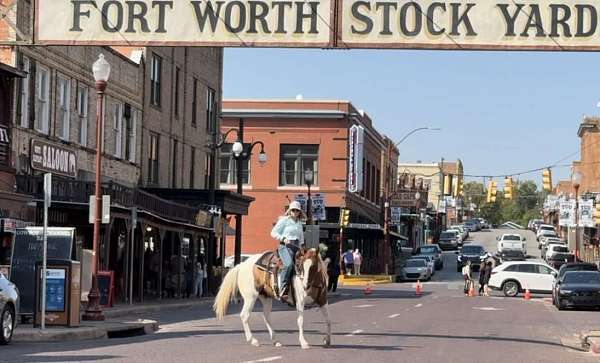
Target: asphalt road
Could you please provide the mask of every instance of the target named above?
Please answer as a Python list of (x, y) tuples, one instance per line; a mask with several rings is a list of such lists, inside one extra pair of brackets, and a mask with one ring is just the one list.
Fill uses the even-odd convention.
[[(329, 362), (511, 362), (520, 361), (543, 362), (598, 362), (598, 357), (566, 347), (581, 330), (600, 329), (600, 311), (557, 311), (546, 296), (539, 295), (528, 301), (521, 298), (505, 298), (498, 293), (491, 297), (465, 297), (462, 292), (461, 276), (456, 271), (456, 255), (452, 252), (445, 252), (445, 269), (438, 272), (430, 282), (424, 283), (424, 294), (415, 296), (413, 283), (401, 283), (377, 286), (373, 294), (364, 296), (362, 288), (340, 288), (341, 296), (330, 299), (330, 310), (333, 322), (332, 347), (326, 348), (321, 345), (325, 326), (318, 311), (312, 310), (305, 314), (305, 335), (312, 348), (306, 351), (301, 349), (298, 340), (295, 311), (277, 304), (272, 318), (274, 327), (283, 346), (279, 348), (272, 346), (260, 314), (254, 313), (251, 323), (255, 336), (261, 343), (261, 347), (253, 347), (245, 342), (239, 315), (239, 305), (234, 305), (223, 321), (214, 320), (208, 304), (200, 304), (195, 308), (149, 314), (143, 317), (160, 319), (161, 330), (153, 335), (96, 341), (37, 344), (16, 344), (0, 348), (0, 362), (70, 362), (74, 361), (139, 362), (317, 362), (321, 360)], [(473, 233), (472, 240), (483, 244), (490, 252), (495, 250), (495, 238), (499, 231)], [(527, 234), (530, 251), (536, 256), (537, 244), (532, 235)], [(260, 303), (255, 310), (260, 311)]]

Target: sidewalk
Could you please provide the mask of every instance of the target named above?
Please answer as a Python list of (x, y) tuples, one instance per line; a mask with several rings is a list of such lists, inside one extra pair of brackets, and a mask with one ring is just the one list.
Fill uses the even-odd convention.
[(369, 284), (373, 285), (378, 284), (387, 284), (393, 282), (393, 275), (380, 274), (382, 275), (349, 275), (351, 276), (344, 275), (340, 275), (337, 283), (341, 286), (365, 286)]

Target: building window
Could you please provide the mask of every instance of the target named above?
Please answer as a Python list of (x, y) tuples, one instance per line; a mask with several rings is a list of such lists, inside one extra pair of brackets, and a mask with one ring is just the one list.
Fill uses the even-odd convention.
[(195, 186), (195, 173), (196, 153), (196, 149), (195, 147), (191, 147), (190, 154), (190, 166), (189, 183), (189, 187), (193, 189)]
[(129, 104), (125, 104), (124, 109), (123, 116), (125, 121), (124, 124), (125, 151), (124, 157), (131, 162), (135, 163), (136, 137), (136, 124), (138, 116), (138, 112), (135, 110), (133, 110)]
[(57, 79), (57, 102), (58, 100), (57, 118), (56, 119), (57, 123), (56, 127), (58, 128), (57, 133), (62, 140), (69, 141), (70, 125), (70, 80), (64, 77), (59, 75)]
[(179, 98), (180, 78), (180, 71), (179, 67), (175, 67), (175, 72), (174, 101), (174, 114), (176, 117), (179, 116)]
[(207, 88), (206, 102), (206, 131), (211, 135), (217, 128), (217, 115), (216, 111), (217, 107), (216, 102), (216, 94), (214, 90), (210, 88)]
[(114, 152), (114, 156), (118, 158), (122, 158), (122, 145), (123, 141), (122, 137), (123, 133), (123, 105), (119, 102), (115, 102), (113, 105), (113, 129), (115, 137), (114, 139), (115, 145)]
[(21, 67), (21, 71), (22, 70), (27, 73), (26, 77), (21, 79), (20, 84), (20, 125), (25, 128), (28, 128), (30, 125), (29, 117), (30, 99), (29, 100), (30, 94), (29, 92), (31, 79), (30, 74), (31, 71), (30, 66), (30, 61), (28, 57), (23, 56)]
[(154, 54), (153, 53), (151, 63), (151, 73), (150, 77), (151, 81), (151, 104), (157, 106), (161, 107), (161, 90), (162, 68), (162, 58)]
[(151, 132), (150, 137), (150, 143), (148, 165), (149, 165), (148, 176), (148, 183), (154, 185), (158, 184), (159, 170), (158, 172), (159, 162), (158, 158), (159, 154), (159, 135)]
[(366, 190), (366, 196), (365, 196), (367, 200), (371, 200), (371, 190), (372, 185), (371, 172), (371, 164), (368, 160), (366, 166), (366, 185), (365, 183), (364, 187)]
[(211, 173), (212, 175), (213, 171), (211, 159), (211, 155), (207, 153), (206, 155), (205, 153), (205, 168), (204, 183), (205, 187), (208, 187), (210, 183)]
[(198, 81), (195, 77), (193, 80), (192, 105), (192, 114), (191, 125), (195, 127), (197, 123), (197, 99), (198, 91), (197, 93), (198, 87)]
[(289, 185), (298, 186), (304, 185), (304, 171), (308, 169), (313, 171), (314, 175), (313, 182), (314, 185), (318, 185), (318, 145), (286, 145), (282, 144), (280, 150), (280, 158), (281, 162), (280, 175), (280, 185), (283, 186)]
[(173, 144), (172, 163), (172, 179), (171, 183), (173, 188), (177, 188), (177, 180), (178, 160), (178, 142), (177, 140), (173, 140)]
[(50, 94), (49, 90), (50, 80), (50, 73), (47, 68), (40, 66), (37, 68), (36, 79), (36, 91), (35, 114), (35, 129), (43, 133), (48, 134), (49, 132), (49, 98)]
[(381, 173), (380, 169), (377, 169), (376, 172), (376, 185), (375, 189), (376, 193), (375, 198), (375, 202), (378, 206), (380, 204), (380, 200), (381, 194), (380, 196), (381, 184)]
[[(232, 152), (232, 143), (226, 143), (220, 149), (220, 184), (237, 185), (237, 160)], [(243, 184), (249, 184), (249, 179), (250, 175), (249, 168), (249, 159), (242, 160), (242, 180)], [(244, 144), (245, 149), (249, 148), (250, 144)]]
[(77, 84), (77, 102), (76, 106), (78, 119), (79, 133), (79, 143), (83, 146), (87, 146), (87, 139), (88, 117), (88, 88), (82, 84)]

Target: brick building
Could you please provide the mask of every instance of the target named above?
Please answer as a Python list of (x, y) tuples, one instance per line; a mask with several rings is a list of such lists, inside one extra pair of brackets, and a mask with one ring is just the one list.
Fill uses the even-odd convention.
[[(315, 174), (311, 189), (312, 197), (323, 196), (325, 205), (323, 219), (318, 221), (321, 241), (329, 244), (332, 257), (337, 258), (340, 229), (339, 218), (340, 208), (349, 208), (351, 212), (351, 228), (345, 229), (343, 234), (344, 248), (360, 248), (365, 258), (365, 271), (382, 272), (390, 255), (383, 242), (383, 199), (386, 183), (386, 173), (389, 178), (387, 185), (394, 184), (398, 151), (375, 128), (369, 116), (358, 110), (348, 101), (326, 101), (224, 100), (223, 105), (222, 133), (238, 127), (242, 119), (244, 127), (244, 143), (263, 141), (268, 161), (261, 165), (255, 156), (243, 165), (243, 193), (255, 198), (248, 217), (243, 219), (243, 253), (254, 253), (273, 249), (278, 245), (270, 236), (270, 232), (278, 217), (283, 214), (291, 200), (306, 197), (307, 187), (304, 181), (304, 171), (308, 169)], [(361, 175), (362, 189), (355, 193), (348, 192), (349, 158), (349, 131), (354, 124), (364, 127), (364, 138)], [(231, 152), (231, 142), (236, 140), (235, 133), (231, 133), (227, 144), (222, 147), (220, 173), (221, 189), (235, 189), (236, 179), (235, 159)], [(233, 254), (233, 237), (227, 240), (227, 255)]]

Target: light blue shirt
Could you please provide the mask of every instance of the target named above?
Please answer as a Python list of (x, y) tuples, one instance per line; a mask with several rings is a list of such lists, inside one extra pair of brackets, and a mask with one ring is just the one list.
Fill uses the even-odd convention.
[(282, 241), (285, 237), (286, 243), (292, 240), (298, 240), (300, 244), (304, 243), (304, 237), (302, 223), (300, 220), (294, 221), (290, 216), (284, 216), (286, 217), (281, 217), (273, 228), (271, 232), (271, 236), (275, 239)]

